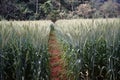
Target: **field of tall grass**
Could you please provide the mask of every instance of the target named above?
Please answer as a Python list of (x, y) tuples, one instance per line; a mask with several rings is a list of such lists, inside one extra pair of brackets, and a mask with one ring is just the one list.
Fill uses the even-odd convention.
[(52, 22), (50, 21), (0, 21), (0, 80), (50, 80), (50, 68), (49, 59), (50, 55), (48, 51), (48, 45), (49, 35), (51, 30), (55, 30), (56, 35), (57, 39), (61, 44), (61, 46), (63, 50), (64, 54), (62, 56), (65, 62), (64, 67), (66, 68), (65, 72), (67, 79), (68, 80), (120, 80), (120, 19), (75, 19), (71, 20), (58, 20), (55, 24), (51, 26)]
[(49, 70), (49, 61), (48, 59), (49, 55), (47, 51), (48, 51), (48, 41), (49, 37), (50, 29), (51, 22), (49, 21), (1, 21), (0, 24), (0, 80), (49, 80), (50, 71)]
[(78, 19), (73, 20), (60, 20), (56, 22), (56, 28), (55, 26), (57, 36), (59, 40), (63, 45), (64, 56), (63, 57), (66, 63), (64, 66), (65, 66), (67, 70), (66, 74), (67, 73), (68, 80), (120, 80), (120, 19), (80, 19)]

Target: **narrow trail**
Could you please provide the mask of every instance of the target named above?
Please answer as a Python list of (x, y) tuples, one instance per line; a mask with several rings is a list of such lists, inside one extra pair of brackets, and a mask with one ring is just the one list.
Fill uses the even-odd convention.
[(64, 62), (61, 58), (62, 52), (61, 47), (60, 49), (60, 44), (58, 42), (56, 38), (55, 31), (53, 31), (55, 30), (51, 31), (49, 41), (49, 46), (50, 60), (50, 68), (51, 74), (50, 72), (51, 75), (50, 76), (51, 80), (66, 80), (65, 76), (64, 72), (65, 74), (65, 70), (63, 66)]

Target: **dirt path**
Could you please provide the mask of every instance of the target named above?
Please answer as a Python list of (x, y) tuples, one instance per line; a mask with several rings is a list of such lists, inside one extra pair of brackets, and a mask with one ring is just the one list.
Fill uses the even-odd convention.
[(64, 61), (61, 59), (62, 51), (60, 48), (60, 44), (57, 42), (56, 36), (54, 31), (51, 31), (49, 41), (49, 46), (50, 60), (50, 68), (51, 74), (50, 72), (51, 76), (51, 80), (66, 80), (64, 75), (65, 69), (63, 67), (64, 62), (63, 64)]

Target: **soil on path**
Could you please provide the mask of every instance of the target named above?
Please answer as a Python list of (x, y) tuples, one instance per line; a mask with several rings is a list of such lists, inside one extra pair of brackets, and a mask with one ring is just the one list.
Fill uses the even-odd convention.
[(49, 41), (49, 46), (50, 60), (50, 69), (51, 73), (49, 74), (51, 74), (50, 78), (52, 79), (50, 80), (67, 80), (65, 77), (65, 73), (64, 75), (65, 71), (65, 70), (63, 66), (64, 65), (64, 61), (61, 59), (62, 51), (60, 48), (60, 44), (58, 43), (56, 38), (55, 33), (54, 31), (51, 31)]

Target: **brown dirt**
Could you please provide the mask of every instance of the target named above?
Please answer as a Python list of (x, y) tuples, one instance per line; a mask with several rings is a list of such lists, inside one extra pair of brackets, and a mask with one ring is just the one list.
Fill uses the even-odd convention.
[[(54, 32), (53, 30), (50, 34), (49, 45), (50, 60), (50, 65), (51, 77), (50, 75), (51, 80), (67, 80), (65, 77), (65, 74), (63, 74), (65, 71), (64, 66), (63, 68), (64, 63), (62, 62), (65, 62), (61, 59), (62, 51), (60, 48), (60, 45), (57, 41), (56, 37), (54, 33)], [(63, 75), (64, 77), (62, 77)]]

